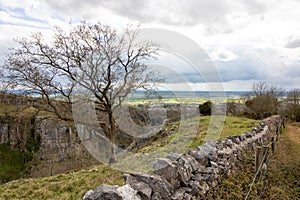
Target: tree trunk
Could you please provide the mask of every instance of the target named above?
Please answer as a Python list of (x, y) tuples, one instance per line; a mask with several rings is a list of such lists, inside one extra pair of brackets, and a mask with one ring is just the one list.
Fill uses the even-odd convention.
[(115, 149), (116, 151), (115, 146), (116, 148), (115, 139), (116, 127), (112, 112), (108, 112), (109, 118), (110, 127), (109, 132), (109, 139), (112, 145), (111, 148), (111, 153), (110, 157), (109, 164), (117, 162), (116, 161), (116, 154)]

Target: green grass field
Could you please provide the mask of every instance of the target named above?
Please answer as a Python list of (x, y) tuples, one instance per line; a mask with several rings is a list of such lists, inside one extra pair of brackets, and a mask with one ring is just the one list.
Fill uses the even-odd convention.
[[(220, 139), (225, 138), (229, 136), (240, 134), (244, 132), (250, 131), (259, 121), (247, 118), (239, 117), (226, 116), (223, 124), (222, 120), (224, 116), (221, 117), (220, 121), (216, 120), (215, 119), (215, 123), (222, 123), (218, 125), (211, 124), (211, 116), (203, 116), (200, 118), (196, 118), (190, 119), (185, 122), (188, 126), (192, 128), (197, 127), (197, 131), (191, 130), (187, 130), (186, 134), (193, 133), (195, 134), (190, 136), (193, 138), (192, 142), (187, 147), (192, 148), (202, 145), (204, 139), (206, 139), (207, 133), (209, 126), (212, 130), (215, 127), (222, 128), (222, 130), (217, 129)], [(168, 143), (170, 143), (178, 137), (184, 133), (179, 131), (172, 135), (167, 138), (160, 138), (157, 140), (153, 141), (148, 145), (144, 146), (139, 152), (149, 152), (155, 150), (156, 148), (160, 148)], [(179, 122), (174, 123), (178, 126), (181, 126)], [(198, 125), (199, 122), (199, 127)]]

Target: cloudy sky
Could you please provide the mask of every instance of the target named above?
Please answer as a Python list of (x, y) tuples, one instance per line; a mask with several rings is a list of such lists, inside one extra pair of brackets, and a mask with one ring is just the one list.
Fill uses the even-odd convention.
[[(289, 89), (300, 87), (300, 0), (292, 0), (277, 1), (273, 0), (191, 0), (187, 1), (179, 0), (89, 0), (82, 1), (68, 0), (13, 0), (7, 1), (1, 0), (0, 5), (0, 63), (4, 59), (7, 49), (13, 45), (12, 38), (22, 37), (35, 32), (50, 33), (54, 26), (64, 26), (70, 22), (75, 23), (85, 20), (92, 22), (101, 22), (109, 24), (117, 28), (124, 27), (129, 24), (140, 24), (144, 28), (166, 29), (183, 35), (199, 45), (207, 54), (219, 73), (226, 90), (251, 90), (252, 83), (264, 80), (271, 84), (279, 85)], [(183, 74), (184, 82), (189, 82), (192, 88), (197, 90), (206, 89), (202, 80), (195, 78), (198, 74), (187, 68), (187, 62), (163, 52), (165, 65), (174, 66), (175, 72)], [(217, 82), (222, 81), (207, 78), (205, 82)], [(164, 72), (172, 74), (172, 70), (168, 69)], [(175, 84), (178, 89), (181, 84)]]

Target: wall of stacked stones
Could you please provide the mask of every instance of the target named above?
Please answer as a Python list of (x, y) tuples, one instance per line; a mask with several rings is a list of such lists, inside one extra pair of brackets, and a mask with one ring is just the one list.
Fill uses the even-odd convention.
[(145, 173), (123, 174), (127, 184), (123, 186), (103, 185), (99, 186), (97, 189), (88, 191), (83, 198), (85, 200), (92, 200), (96, 199), (107, 200), (178, 200), (198, 199), (199, 195), (203, 195), (213, 187), (218, 186), (219, 177), (226, 174), (229, 175), (243, 159), (243, 153), (246, 151), (253, 151), (257, 145), (262, 145), (268, 142), (272, 136), (279, 133), (282, 129), (283, 121), (281, 117), (277, 115), (268, 118), (260, 122), (252, 131), (217, 141), (205, 141), (203, 145), (191, 150), (184, 154), (170, 154), (165, 158), (160, 158), (155, 165), (153, 173)]

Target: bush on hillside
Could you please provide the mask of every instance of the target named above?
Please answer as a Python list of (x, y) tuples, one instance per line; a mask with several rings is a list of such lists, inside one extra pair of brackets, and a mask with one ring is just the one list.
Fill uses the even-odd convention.
[(211, 115), (212, 106), (212, 102), (210, 101), (208, 101), (204, 103), (199, 105), (199, 110), (200, 114), (205, 115), (203, 116), (207, 116)]

